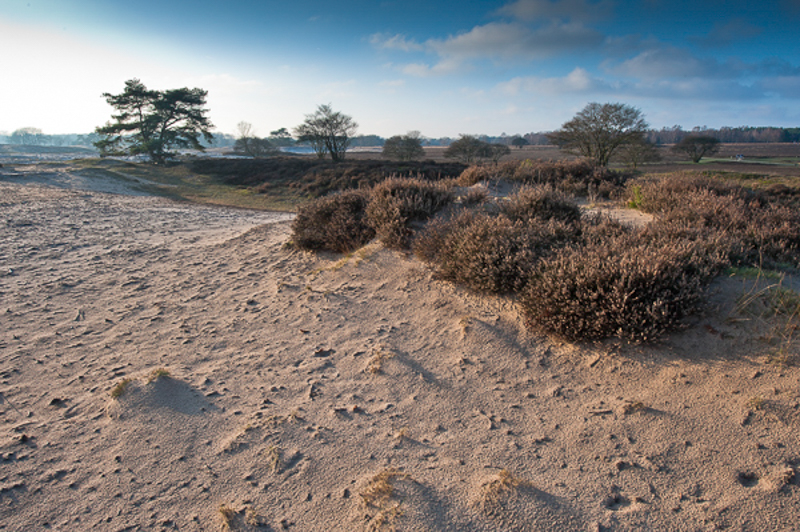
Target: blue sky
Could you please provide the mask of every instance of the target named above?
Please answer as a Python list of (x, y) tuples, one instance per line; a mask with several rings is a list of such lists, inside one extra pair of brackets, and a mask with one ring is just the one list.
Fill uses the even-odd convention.
[(89, 132), (109, 119), (112, 111), (100, 94), (122, 92), (125, 80), (136, 77), (153, 90), (196, 86), (208, 90), (209, 116), (220, 132), (235, 134), (237, 122), (249, 121), (261, 137), (280, 127), (293, 128), (319, 105), (328, 103), (357, 120), (360, 133), (388, 136), (414, 130), (431, 137), (465, 134), (513, 134), (556, 129), (589, 102), (623, 102), (640, 108), (652, 126), (800, 126), (800, 1), (788, 0), (765, 2), (730, 0), (613, 0), (403, 1), (141, 0), (0, 0), (0, 132), (30, 126), (51, 133)]

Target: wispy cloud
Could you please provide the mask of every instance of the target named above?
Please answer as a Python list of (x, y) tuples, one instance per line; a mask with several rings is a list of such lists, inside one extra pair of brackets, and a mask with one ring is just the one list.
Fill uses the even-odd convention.
[(370, 36), (370, 43), (375, 47), (380, 49), (395, 50), (406, 52), (410, 52), (423, 51), (425, 47), (423, 45), (400, 34), (388, 35), (380, 33), (377, 33)]
[(460, 59), (446, 58), (432, 65), (424, 63), (414, 63), (401, 66), (399, 70), (408, 75), (418, 77), (429, 77), (449, 75), (467, 71), (472, 68), (468, 65), (464, 64)]
[(800, 99), (800, 75), (784, 76), (768, 77), (761, 80), (758, 85), (765, 93), (777, 95), (783, 98), (795, 100)]
[(530, 22), (548, 19), (582, 21), (586, 21), (608, 16), (612, 9), (612, 2), (605, 0), (598, 1), (582, 0), (518, 0), (499, 9), (498, 14), (507, 15), (520, 20)]
[(590, 48), (602, 44), (604, 36), (598, 32), (579, 23), (568, 23), (555, 22), (540, 28), (533, 28), (517, 23), (490, 23), (475, 27), (470, 31), (442, 40), (432, 39), (426, 42), (427, 46), (442, 56), (469, 58), (515, 58), (534, 59), (548, 57), (561, 53)]
[(646, 50), (629, 59), (617, 64), (604, 63), (608, 71), (619, 75), (635, 78), (646, 79), (679, 78), (710, 77), (719, 77), (723, 71), (720, 64), (714, 59), (700, 59), (686, 50), (672, 47), (661, 47)]
[(578, 67), (564, 77), (539, 77), (535, 76), (517, 77), (498, 85), (497, 89), (502, 93), (509, 96), (516, 96), (522, 93), (532, 93), (549, 96), (557, 96), (567, 94), (579, 94), (618, 91), (622, 86), (613, 84), (596, 77), (591, 76), (585, 69)]

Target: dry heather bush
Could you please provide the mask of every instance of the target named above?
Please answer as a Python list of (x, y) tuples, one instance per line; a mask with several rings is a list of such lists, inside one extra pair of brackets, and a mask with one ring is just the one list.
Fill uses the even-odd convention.
[(621, 192), (625, 183), (630, 177), (629, 175), (595, 167), (587, 161), (558, 161), (526, 160), (521, 162), (515, 161), (508, 161), (494, 166), (482, 165), (471, 166), (462, 172), (458, 179), (458, 185), (469, 186), (481, 181), (494, 180), (504, 180), (530, 185), (549, 185), (569, 194), (585, 196), (593, 194), (605, 198), (611, 197)]
[(365, 212), (370, 196), (364, 191), (347, 191), (315, 200), (299, 208), (292, 226), (292, 240), (299, 248), (314, 250), (327, 250), (337, 252), (347, 252), (362, 246), (375, 237), (375, 231), (368, 225)]
[(469, 166), (460, 175), (457, 180), (457, 184), (461, 186), (470, 186), (483, 181), (489, 181), (502, 179), (507, 180), (511, 180), (517, 167), (520, 163), (517, 161), (508, 161), (493, 165), (485, 165), (481, 164)]
[(471, 207), (480, 205), (486, 202), (489, 198), (489, 194), (487, 190), (482, 188), (470, 188), (467, 192), (461, 199), (462, 205), (466, 207)]
[(230, 185), (250, 187), (258, 193), (268, 193), (275, 188), (287, 186), (313, 198), (323, 197), (337, 191), (369, 188), (392, 175), (416, 175), (428, 180), (438, 180), (457, 177), (467, 166), (454, 162), (410, 161), (403, 162), (380, 160), (348, 160), (341, 162), (304, 157), (282, 156), (263, 159), (197, 159), (188, 164), (193, 173), (215, 176)]
[(699, 308), (705, 286), (722, 266), (722, 262), (709, 255), (702, 244), (677, 239), (659, 246), (640, 240), (636, 234), (609, 239), (606, 243), (567, 249), (541, 262), (532, 275), (520, 299), (520, 306), (528, 326), (546, 333), (552, 333), (570, 340), (592, 340), (615, 336), (635, 341), (651, 340), (670, 330), (680, 327), (684, 318)]
[(744, 190), (740, 187), (725, 182), (725, 181), (700, 174), (687, 172), (650, 175), (628, 182), (626, 189), (628, 201), (644, 212), (653, 213), (665, 213), (677, 208), (685, 206), (687, 199), (693, 197), (698, 193), (704, 191), (717, 197), (724, 196), (730, 196), (745, 197)]
[(522, 221), (527, 223), (537, 221), (546, 221), (552, 219), (567, 222), (577, 222), (581, 217), (581, 209), (564, 194), (555, 190), (550, 186), (525, 186), (509, 197), (508, 201), (503, 203), (500, 211), (513, 221)]
[(737, 264), (772, 266), (788, 263), (796, 267), (800, 262), (800, 216), (795, 209), (781, 205), (781, 198), (773, 198), (767, 193), (757, 194), (740, 186), (702, 175), (684, 173), (661, 176), (651, 176), (638, 182), (629, 188), (629, 197), (640, 209), (658, 214), (659, 222), (653, 227), (663, 231), (693, 233), (695, 237), (717, 242), (729, 255), (730, 260)]
[(450, 220), (438, 220), (431, 223), (415, 242), (414, 249), (417, 256), (433, 265), (438, 277), (467, 286), (473, 290), (492, 293), (504, 293), (518, 291), (524, 286), (532, 267), (552, 250), (574, 240), (577, 235), (577, 225), (555, 221), (530, 223), (523, 221), (513, 221), (502, 215), (495, 217), (466, 211)]
[(388, 247), (401, 249), (409, 246), (413, 232), (410, 225), (414, 222), (425, 220), (453, 201), (453, 195), (445, 186), (416, 179), (403, 179), (391, 178), (377, 185), (373, 188), (370, 200), (366, 208), (368, 222), (383, 243)]

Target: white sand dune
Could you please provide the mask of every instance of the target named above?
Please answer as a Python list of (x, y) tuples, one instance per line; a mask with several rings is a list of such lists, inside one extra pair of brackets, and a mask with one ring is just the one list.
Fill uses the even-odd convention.
[[(0, 175), (0, 212), (5, 223), (0, 250), (0, 530), (219, 530), (226, 521), (237, 530), (795, 530), (800, 512), (800, 372), (796, 367), (767, 362), (780, 346), (774, 325), (736, 311), (736, 300), (751, 284), (734, 278), (718, 281), (707, 315), (697, 317), (691, 327), (652, 346), (631, 346), (610, 342), (582, 347), (531, 334), (522, 326), (513, 300), (478, 296), (435, 279), (421, 262), (373, 243), (349, 257), (303, 253), (288, 248), (288, 215), (176, 204), (165, 199), (50, 186)], [(124, 379), (132, 379), (118, 399), (111, 392)], [(170, 376), (151, 379), (160, 367)]]

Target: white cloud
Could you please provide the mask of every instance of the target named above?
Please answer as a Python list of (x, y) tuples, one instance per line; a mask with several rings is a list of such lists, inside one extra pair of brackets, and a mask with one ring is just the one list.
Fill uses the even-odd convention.
[(612, 85), (598, 78), (592, 77), (585, 69), (577, 67), (565, 77), (538, 77), (534, 76), (524, 77), (518, 77), (498, 85), (497, 89), (508, 96), (515, 96), (521, 93), (533, 93), (552, 96), (557, 96), (567, 94), (583, 94), (591, 92), (606, 92), (615, 89)]
[(377, 48), (381, 49), (396, 50), (407, 52), (424, 51), (424, 46), (416, 41), (407, 39), (404, 35), (397, 34), (395, 35), (387, 35), (380, 33), (375, 33), (370, 38), (370, 43)]
[(720, 77), (724, 71), (719, 63), (712, 59), (702, 59), (695, 56), (685, 50), (672, 47), (664, 47), (645, 50), (632, 58), (615, 65), (607, 65), (609, 71), (632, 78), (647, 79), (713, 77)]
[(425, 63), (414, 63), (405, 65), (401, 67), (401, 71), (407, 75), (418, 77), (428, 77), (449, 75), (459, 72), (463, 72), (471, 68), (458, 59), (446, 58), (431, 66)]
[(578, 23), (561, 23), (555, 22), (547, 26), (533, 29), (519, 23), (491, 23), (475, 27), (468, 32), (442, 40), (432, 39), (426, 42), (427, 46), (443, 56), (471, 58), (486, 57), (495, 57), (510, 58), (519, 57), (530, 59), (548, 57), (559, 53), (590, 48), (602, 44), (604, 38), (601, 34)]

